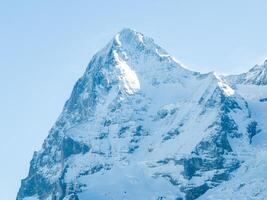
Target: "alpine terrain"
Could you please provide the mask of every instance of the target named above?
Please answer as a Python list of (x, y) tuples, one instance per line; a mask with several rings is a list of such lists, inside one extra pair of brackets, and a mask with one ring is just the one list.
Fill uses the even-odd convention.
[(123, 29), (100, 51), (92, 58), (83, 76), (77, 81), (70, 97), (57, 121), (50, 131), (40, 151), (34, 153), (31, 163), (28, 176), (21, 181), (21, 186), (17, 195), (17, 200), (152, 200), (234, 199), (267, 199), (267, 63), (253, 67), (249, 72), (239, 75), (219, 76), (214, 73), (203, 74), (186, 69), (150, 38), (130, 29)]

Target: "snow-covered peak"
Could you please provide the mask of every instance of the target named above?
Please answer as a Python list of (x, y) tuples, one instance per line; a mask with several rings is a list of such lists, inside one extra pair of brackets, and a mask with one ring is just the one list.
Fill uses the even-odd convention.
[(239, 75), (231, 75), (227, 77), (226, 77), (230, 83), (234, 85), (236, 84), (240, 84), (259, 85), (267, 85), (267, 60), (265, 60), (263, 64), (259, 65), (256, 65), (247, 72)]
[(120, 32), (116, 34), (115, 38), (115, 42), (120, 46), (127, 45), (138, 45), (140, 43), (144, 43), (144, 35), (134, 30), (127, 28), (125, 28), (120, 31)]
[[(65, 104), (63, 112), (51, 130), (40, 151), (34, 154), (28, 177), (23, 180), (17, 199), (21, 200), (30, 199), (99, 199), (195, 199), (208, 190), (227, 180), (231, 173), (239, 167), (240, 161), (234, 152), (238, 150), (237, 145), (230, 143), (236, 138), (244, 144), (248, 144), (246, 129), (250, 117), (246, 102), (241, 98), (228, 86), (224, 80), (213, 72), (204, 74), (187, 70), (170, 55), (150, 38), (130, 29), (123, 29), (100, 51), (91, 60), (84, 75), (76, 83), (69, 99)], [(252, 127), (250, 140), (257, 133), (255, 122)]]
[(141, 33), (134, 30), (127, 28), (123, 28), (120, 32), (116, 34), (111, 42), (106, 48), (112, 48), (116, 50), (121, 53), (123, 58), (126, 60), (136, 62), (138, 61), (139, 63), (145, 60), (148, 60), (147, 57), (152, 56), (156, 58), (162, 62), (169, 62), (174, 65), (184, 68), (180, 63), (165, 50), (157, 44), (156, 44), (152, 38), (146, 36)]
[(107, 45), (93, 57), (87, 68), (85, 75), (88, 80), (96, 74), (100, 74), (104, 78), (106, 83), (123, 83), (121, 88), (125, 88), (128, 94), (133, 94), (133, 91), (138, 91), (141, 84), (144, 89), (144, 85), (156, 85), (160, 83), (167, 83), (174, 82), (182, 84), (186, 79), (200, 74), (200, 73), (191, 71), (185, 68), (170, 55), (165, 50), (155, 43), (153, 39), (129, 28), (125, 28), (115, 35)]
[(265, 60), (263, 64), (259, 65), (258, 64), (254, 66), (254, 67), (249, 70), (249, 72), (254, 73), (252, 72), (256, 73), (254, 72), (259, 72), (266, 71), (267, 67), (267, 60)]
[(265, 60), (265, 62), (261, 65), (257, 65), (250, 70), (247, 74), (247, 76), (248, 82), (253, 83), (259, 85), (266, 85), (267, 83), (267, 60)]
[[(61, 115), (59, 120), (63, 124), (65, 129), (76, 124), (89, 119), (96, 108), (99, 99), (104, 99), (111, 93), (113, 98), (119, 98), (118, 95), (125, 95), (127, 96), (142, 93), (150, 94), (154, 97), (158, 93), (154, 92), (160, 88), (173, 88), (174, 91), (181, 87), (185, 88), (190, 83), (194, 84), (194, 81), (200, 73), (190, 71), (181, 66), (177, 61), (158, 45), (151, 38), (147, 37), (142, 34), (130, 29), (124, 29), (113, 37), (111, 41), (101, 50), (95, 54), (88, 65), (86, 71), (76, 84), (70, 98), (67, 102)], [(173, 94), (169, 92), (167, 95), (172, 98)]]

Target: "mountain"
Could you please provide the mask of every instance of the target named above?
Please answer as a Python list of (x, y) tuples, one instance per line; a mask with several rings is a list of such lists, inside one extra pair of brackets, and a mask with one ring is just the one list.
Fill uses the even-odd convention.
[[(35, 152), (31, 162), (28, 176), (21, 181), (21, 186), (17, 195), (17, 200), (82, 200), (95, 199), (100, 200), (141, 199), (164, 200), (162, 199), (190, 200), (200, 198), (209, 199), (216, 194), (219, 200), (225, 194), (224, 190), (229, 192), (229, 199), (234, 198), (234, 192), (244, 196), (249, 186), (247, 182), (254, 173), (255, 185), (251, 185), (251, 190), (257, 189), (258, 184), (262, 190), (254, 194), (254, 199), (266, 196), (265, 185), (261, 182), (264, 178), (265, 172), (264, 167), (266, 163), (262, 157), (266, 155), (264, 140), (264, 120), (261, 116), (267, 117), (262, 111), (267, 105), (264, 99), (267, 95), (264, 80), (260, 77), (260, 84), (243, 80), (248, 77), (243, 74), (235, 77), (220, 77), (213, 73), (203, 74), (186, 69), (150, 38), (130, 29), (123, 29), (100, 51), (92, 58), (84, 74), (76, 83), (69, 99), (66, 103), (61, 114), (44, 142), (40, 151)], [(262, 74), (255, 68), (251, 74)], [(254, 95), (255, 88), (262, 92)], [(240, 183), (240, 190), (234, 187)]]
[(251, 117), (253, 121), (247, 129), (251, 136), (249, 148), (244, 152), (240, 154), (244, 161), (241, 166), (236, 172), (230, 180), (209, 191), (199, 199), (202, 200), (225, 199), (258, 199), (262, 200), (267, 198), (267, 174), (266, 170), (267, 164), (266, 158), (267, 152), (267, 137), (266, 133), (267, 127), (267, 114), (265, 111), (267, 108), (267, 78), (266, 74), (267, 64), (267, 60), (261, 65), (257, 65), (250, 70), (249, 72), (238, 75), (233, 75), (225, 77), (224, 78), (239, 95), (246, 101)]
[(238, 75), (232, 75), (227, 77), (228, 81), (234, 83), (256, 85), (267, 85), (267, 60), (261, 65), (257, 65), (253, 67), (253, 68), (246, 73), (245, 73)]

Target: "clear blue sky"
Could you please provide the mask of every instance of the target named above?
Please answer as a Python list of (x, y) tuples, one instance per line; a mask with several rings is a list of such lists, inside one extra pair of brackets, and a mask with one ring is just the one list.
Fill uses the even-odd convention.
[(28, 0), (6, 1), (0, 0), (0, 89), (1, 93), (0, 104), (0, 134), (1, 138), (0, 153), (1, 162), (0, 167), (0, 189), (1, 199), (8, 200), (14, 199), (20, 183), (20, 179), (27, 175), (30, 160), (34, 150), (38, 150), (51, 127), (60, 113), (64, 103), (68, 97), (75, 82), (82, 74), (92, 55), (107, 43), (113, 35), (124, 27), (133, 28), (155, 39), (155, 41), (189, 68), (197, 71), (206, 72), (214, 70), (220, 73), (235, 73), (244, 72), (257, 63), (262, 62), (267, 55), (267, 32), (266, 19), (267, 1), (253, 0), (226, 0), (222, 1), (206, 0), (199, 1), (193, 0), (136, 0), (132, 1), (120, 0), (77, 0), (73, 1), (61, 0), (48, 0), (44, 1)]

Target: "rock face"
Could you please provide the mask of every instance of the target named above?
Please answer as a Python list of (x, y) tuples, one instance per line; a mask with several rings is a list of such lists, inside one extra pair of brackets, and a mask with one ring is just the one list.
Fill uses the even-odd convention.
[[(231, 77), (219, 77), (213, 73), (201, 74), (186, 69), (151, 39), (138, 32), (128, 29), (124, 29), (114, 37), (108, 45), (94, 56), (88, 66), (83, 76), (77, 81), (70, 98), (66, 103), (60, 116), (51, 130), (40, 151), (34, 153), (28, 176), (21, 182), (21, 186), (17, 196), (18, 200), (26, 199), (55, 200), (80, 200), (97, 199), (101, 200), (120, 199), (182, 199), (191, 200), (199, 198), (219, 188), (224, 184), (235, 179), (234, 175), (248, 163), (252, 162), (253, 156), (243, 154), (252, 151), (256, 148), (265, 149), (256, 141), (257, 137), (264, 137), (264, 122), (255, 117), (259, 111), (247, 98), (251, 92), (247, 90), (237, 89), (240, 84), (245, 87), (247, 83), (257, 85), (265, 85), (266, 72), (258, 72), (266, 68), (252, 69), (253, 81), (247, 81), (248, 74)], [(267, 91), (257, 98), (267, 98)], [(265, 107), (267, 102), (258, 100)]]

